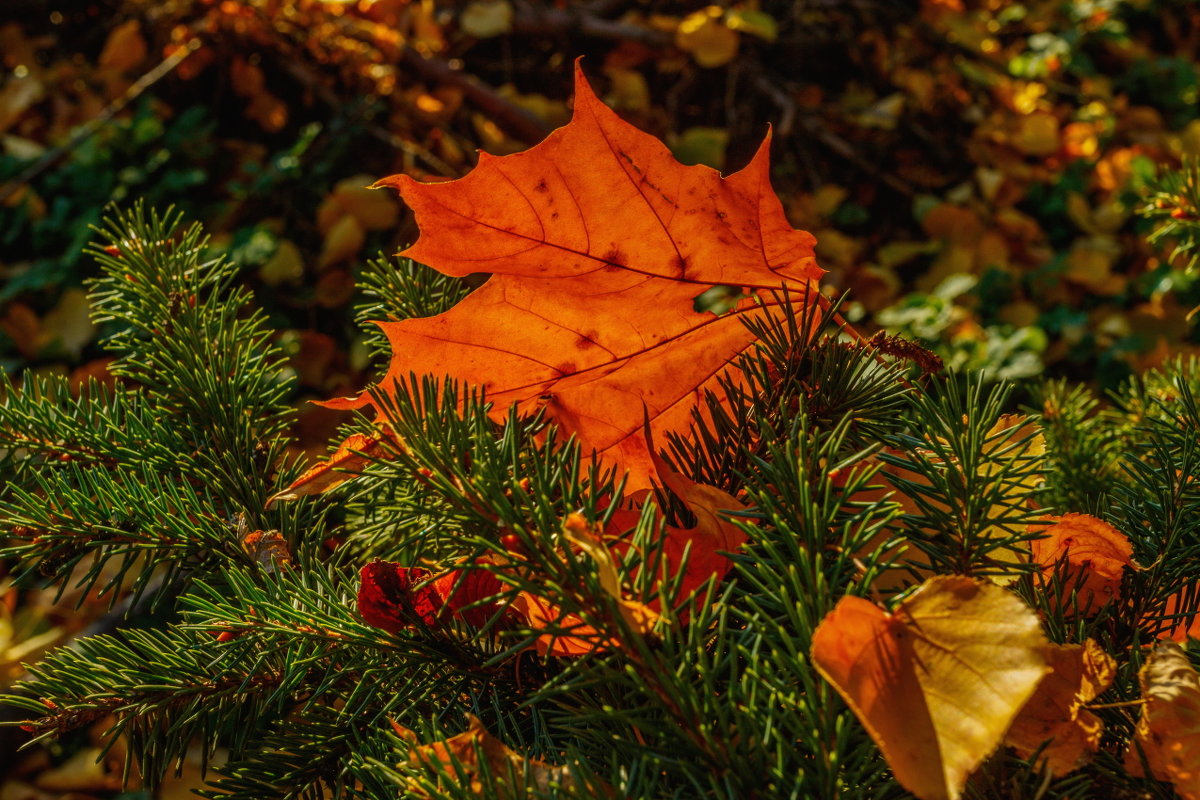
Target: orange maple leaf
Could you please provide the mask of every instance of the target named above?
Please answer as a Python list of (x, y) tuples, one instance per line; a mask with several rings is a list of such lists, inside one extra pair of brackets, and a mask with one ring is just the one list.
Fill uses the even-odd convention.
[[(681, 166), (662, 143), (625, 122), (598, 100), (577, 64), (575, 109), (571, 122), (528, 151), (501, 158), (481, 153), (478, 166), (463, 179), (423, 184), (401, 174), (376, 184), (397, 188), (414, 213), (422, 234), (403, 254), (453, 277), (492, 272), (491, 279), (449, 311), (432, 317), (381, 323), (394, 355), (377, 391), (389, 393), (412, 373), (449, 377), (484, 389), (499, 421), (514, 402), (522, 413), (539, 409), (606, 464), (629, 472), (627, 491), (649, 487), (654, 470), (642, 427), (644, 409), (654, 435), (686, 431), (707, 389), (715, 392), (732, 359), (753, 345), (755, 338), (743, 322), (773, 317), (825, 302), (815, 285), (824, 271), (815, 263), (813, 235), (792, 228), (769, 184), (769, 135), (745, 169), (726, 177), (705, 166)], [(747, 296), (723, 316), (695, 310), (695, 298), (715, 286), (737, 286)], [(368, 393), (327, 403), (346, 410), (375, 404)]]

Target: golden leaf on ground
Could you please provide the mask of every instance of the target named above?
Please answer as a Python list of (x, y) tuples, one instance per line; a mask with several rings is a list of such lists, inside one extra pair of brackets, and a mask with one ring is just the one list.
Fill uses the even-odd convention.
[(466, 33), (477, 38), (489, 38), (511, 32), (514, 13), (512, 5), (506, 0), (476, 0), (467, 4), (459, 18), (459, 26)]
[[(428, 771), (440, 784), (444, 778), (452, 776), (461, 787), (477, 795), (504, 798), (523, 798), (535, 791), (544, 792), (556, 787), (571, 793), (593, 798), (614, 796), (610, 786), (595, 780), (581, 786), (568, 765), (554, 766), (540, 760), (528, 758), (509, 747), (486, 730), (480, 720), (468, 713), (468, 730), (444, 740), (421, 745), (416, 733), (395, 723), (391, 725), (398, 735), (410, 745), (409, 765)], [(413, 777), (406, 788), (415, 797), (425, 798), (430, 796)]]
[(817, 669), (843, 697), (881, 750), (899, 783), (922, 800), (954, 800), (960, 796), (970, 774), (999, 746), (1007, 729), (1049, 669), (1045, 653), (1047, 644), (1035, 614), (1018, 597), (999, 587), (961, 576), (940, 576), (929, 579), (890, 613), (860, 597), (843, 597), (812, 635), (812, 659)]
[(115, 27), (108, 36), (98, 60), (100, 67), (126, 73), (141, 65), (148, 55), (148, 47), (142, 34), (139, 20), (131, 19)]
[(690, 54), (699, 66), (709, 68), (719, 67), (729, 63), (737, 54), (739, 46), (739, 36), (723, 22), (724, 9), (716, 5), (711, 5), (682, 18), (677, 29), (675, 40), (676, 46)]
[(1029, 759), (1045, 744), (1038, 757), (1052, 775), (1063, 775), (1083, 766), (1098, 748), (1103, 727), (1102, 720), (1082, 707), (1107, 689), (1115, 674), (1116, 662), (1094, 641), (1089, 639), (1081, 645), (1050, 645), (1045, 649), (1052, 672), (1044, 677), (1033, 695), (1021, 710), (1005, 738), (1005, 744), (1014, 748), (1022, 758)]
[(1184, 649), (1174, 642), (1164, 642), (1157, 645), (1139, 673), (1139, 681), (1145, 703), (1137, 726), (1136, 735), (1125, 754), (1125, 766), (1130, 775), (1144, 776), (1143, 760), (1153, 779), (1171, 782), (1182, 800), (1200, 800), (1200, 676), (1192, 666)]
[(321, 252), (318, 259), (318, 268), (324, 268), (336, 263), (349, 260), (357, 255), (365, 242), (365, 232), (360, 222), (352, 215), (348, 214), (339, 218), (331, 227), (324, 239)]
[[(988, 430), (981, 445), (976, 476), (981, 481), (996, 481), (993, 505), (987, 509), (984, 520), (992, 523), (981, 531), (981, 538), (1002, 538), (1016, 532), (999, 523), (1015, 509), (1029, 506), (1032, 495), (1041, 479), (1036, 471), (1030, 472), (1031, 462), (1041, 459), (1045, 452), (1044, 436), (1027, 416), (1006, 413)], [(924, 511), (914, 497), (920, 495), (926, 505), (945, 509), (945, 504), (929, 494), (930, 481), (925, 474), (887, 462), (873, 480), (871, 486), (848, 500), (873, 501), (888, 497), (898, 503), (906, 514), (924, 516)], [(913, 582), (913, 572), (924, 578), (933, 570), (928, 558), (920, 549), (901, 543), (883, 551), (882, 558), (894, 561), (893, 567), (882, 572), (872, 584), (877, 590), (898, 589)], [(1028, 557), (1024, 542), (1013, 547), (991, 550), (987, 555), (987, 566), (994, 571), (987, 577), (1000, 583), (1011, 583), (1021, 573), (1016, 567)], [(854, 554), (858, 559), (868, 556), (897, 534), (897, 530), (889, 528), (879, 532)], [(958, 470), (959, 466), (951, 460), (948, 464), (928, 450), (924, 455), (939, 469)], [(1009, 477), (1014, 472), (1020, 474), (1020, 478)], [(897, 451), (890, 451), (890, 455), (902, 455)], [(955, 531), (938, 531), (949, 535)]]
[(1047, 156), (1057, 151), (1060, 145), (1060, 133), (1058, 120), (1053, 114), (1042, 112), (1035, 112), (1019, 119), (1017, 131), (1013, 139), (1013, 144), (1024, 154), (1034, 156)]

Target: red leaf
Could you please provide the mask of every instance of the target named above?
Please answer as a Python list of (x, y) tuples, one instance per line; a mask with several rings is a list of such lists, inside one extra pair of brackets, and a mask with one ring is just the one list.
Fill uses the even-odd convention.
[(358, 596), (358, 610), (366, 623), (393, 633), (412, 628), (419, 624), (429, 627), (436, 625), (443, 602), (431, 584), (419, 585), (431, 575), (428, 570), (418, 567), (405, 567), (392, 562), (376, 561), (362, 567), (360, 574), (361, 581)]

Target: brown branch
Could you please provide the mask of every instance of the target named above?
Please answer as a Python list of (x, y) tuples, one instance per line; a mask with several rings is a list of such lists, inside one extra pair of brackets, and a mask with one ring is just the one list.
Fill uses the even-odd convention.
[(494, 123), (511, 135), (530, 144), (539, 142), (549, 134), (552, 128), (537, 116), (511, 102), (479, 79), (452, 66), (449, 62), (439, 59), (425, 57), (413, 48), (405, 46), (402, 51), (402, 62), (423, 79), (434, 83), (451, 85), (462, 91), (464, 98), (482, 112)]
[(636, 42), (655, 49), (667, 47), (673, 45), (673, 38), (670, 34), (644, 26), (605, 19), (589, 12), (587, 8), (579, 4), (567, 4), (563, 7), (555, 7), (545, 3), (525, 3), (516, 4), (512, 27), (514, 33), (526, 35), (550, 35), (573, 34), (607, 40)]

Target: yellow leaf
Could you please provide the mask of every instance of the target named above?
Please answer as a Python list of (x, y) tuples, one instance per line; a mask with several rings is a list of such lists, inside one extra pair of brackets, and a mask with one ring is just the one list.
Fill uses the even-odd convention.
[(1200, 157), (1200, 120), (1192, 120), (1184, 129), (1180, 137), (1181, 153), (1182, 156), (1194, 158)]
[(1120, 275), (1113, 274), (1112, 269), (1121, 252), (1119, 245), (1109, 236), (1092, 236), (1075, 241), (1067, 257), (1067, 267), (1065, 275), (1069, 280), (1081, 284), (1099, 294), (1112, 295), (1119, 293), (1124, 287), (1125, 279)]
[(676, 159), (685, 164), (703, 164), (718, 170), (723, 169), (729, 136), (728, 130), (720, 128), (697, 126), (689, 128), (670, 141), (670, 148)]
[(369, 231), (390, 229), (395, 227), (399, 219), (399, 205), (389, 193), (371, 187), (374, 179), (366, 175), (356, 175), (338, 182), (333, 191), (331, 198), (347, 213), (354, 216), (363, 229)]
[(1145, 703), (1137, 726), (1135, 739), (1125, 754), (1125, 766), (1130, 775), (1144, 776), (1142, 754), (1153, 778), (1172, 783), (1177, 793), (1185, 800), (1200, 800), (1200, 676), (1191, 665), (1185, 650), (1174, 642), (1164, 642), (1157, 645), (1139, 673), (1139, 681)]
[(142, 35), (140, 22), (136, 19), (131, 19), (114, 28), (108, 37), (97, 61), (101, 67), (119, 72), (127, 72), (141, 65), (148, 53), (147, 43)]
[(4, 131), (11, 127), (30, 106), (41, 100), (45, 92), (43, 84), (31, 74), (27, 74), (22, 77), (12, 77), (7, 80), (0, 89), (0, 132)]
[(890, 614), (861, 597), (843, 597), (812, 635), (812, 659), (817, 669), (844, 698), (883, 753), (898, 782), (921, 800), (957, 800), (970, 774), (998, 747), (1011, 723), (1048, 671), (1045, 650), (1047, 645), (1034, 612), (1006, 590), (961, 576), (940, 576), (929, 579)]
[(507, 0), (478, 0), (467, 4), (459, 19), (459, 26), (466, 33), (477, 38), (489, 38), (511, 32), (513, 17), (513, 8)]
[(1060, 145), (1060, 135), (1058, 119), (1053, 115), (1045, 112), (1037, 112), (1021, 118), (1012, 144), (1024, 154), (1034, 156), (1047, 156), (1057, 151)]
[(722, 18), (724, 11), (720, 6), (713, 5), (690, 14), (681, 20), (676, 31), (675, 44), (682, 50), (691, 54), (696, 63), (701, 67), (712, 68), (723, 66), (733, 60), (737, 53), (739, 45), (738, 35), (723, 23)]
[(365, 233), (363, 227), (353, 215), (347, 215), (341, 217), (330, 229), (324, 240), (321, 253), (318, 260), (318, 266), (323, 268), (340, 261), (349, 260), (358, 254), (365, 240)]
[(70, 758), (61, 764), (38, 775), (35, 782), (38, 788), (58, 792), (110, 792), (121, 788), (122, 781), (119, 774), (110, 774), (102, 760), (104, 751), (97, 747), (90, 747), (79, 750)]
[(299, 249), (295, 244), (288, 240), (281, 240), (273, 256), (259, 269), (259, 276), (265, 284), (275, 287), (285, 283), (297, 283), (304, 277), (304, 267), (303, 258)]
[(638, 70), (618, 67), (606, 67), (604, 73), (610, 80), (610, 91), (605, 98), (606, 103), (615, 109), (641, 112), (647, 110), (650, 106), (650, 91), (644, 76)]
[(56, 341), (63, 349), (76, 358), (87, 344), (91, 342), (95, 335), (95, 326), (90, 317), (90, 306), (86, 292), (81, 289), (70, 289), (65, 291), (56, 306), (42, 318), (42, 332), (50, 341)]
[(1082, 707), (1107, 689), (1115, 674), (1116, 662), (1094, 641), (1089, 639), (1081, 645), (1049, 645), (1046, 652), (1052, 671), (1044, 677), (1034, 694), (1021, 710), (1005, 738), (1005, 743), (1013, 747), (1022, 758), (1029, 759), (1045, 744), (1038, 758), (1053, 776), (1064, 775), (1084, 765), (1098, 748), (1103, 727), (1102, 720)]
[(732, 9), (726, 14), (725, 23), (730, 29), (744, 34), (751, 35), (769, 42), (774, 42), (778, 34), (778, 26), (776, 20), (765, 12), (744, 8)]

